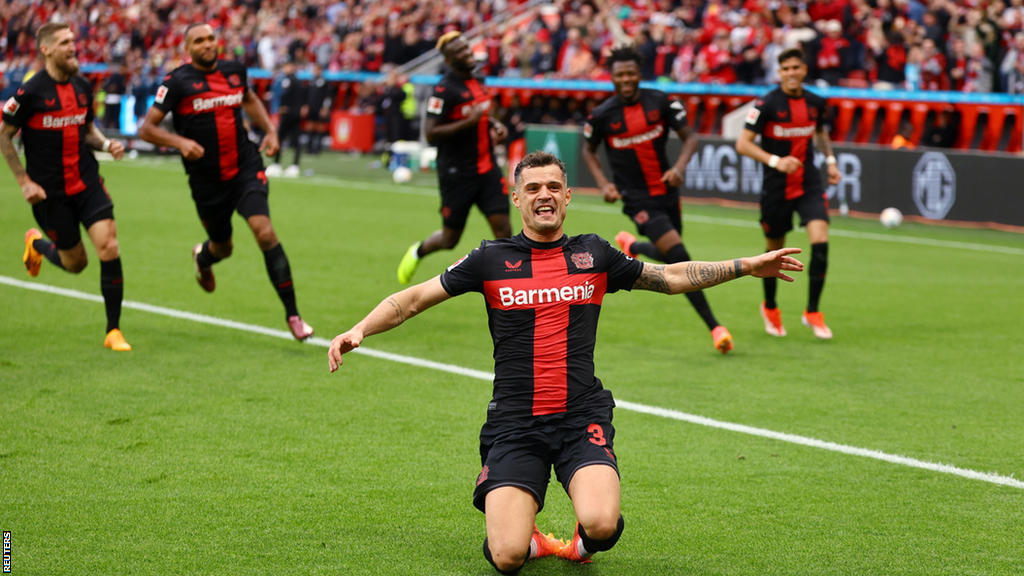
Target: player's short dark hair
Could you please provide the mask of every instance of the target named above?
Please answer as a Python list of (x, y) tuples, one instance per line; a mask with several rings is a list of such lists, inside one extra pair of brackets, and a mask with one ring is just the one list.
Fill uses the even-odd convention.
[(553, 154), (542, 151), (535, 151), (526, 155), (518, 164), (514, 172), (514, 181), (517, 187), (521, 180), (521, 174), (524, 169), (556, 165), (560, 168), (563, 181), (567, 181), (567, 173), (565, 165), (558, 157)]
[(778, 62), (780, 65), (785, 61), (792, 58), (798, 58), (802, 63), (806, 63), (805, 55), (803, 50), (797, 46), (793, 48), (787, 49), (780, 53), (778, 58)]
[(41, 46), (44, 44), (49, 44), (52, 40), (55, 34), (61, 30), (70, 29), (69, 25), (65, 23), (55, 23), (51, 22), (44, 25), (37, 29), (35, 36), (37, 46)]
[(201, 26), (205, 26), (209, 24), (205, 22), (195, 22), (190, 24), (186, 28), (184, 32), (183, 38), (185, 42), (187, 42), (188, 36), (191, 30), (195, 28)]
[(615, 62), (634, 62), (641, 68), (644, 63), (644, 56), (635, 45), (624, 45), (617, 48), (613, 49), (606, 61), (608, 69), (610, 70)]

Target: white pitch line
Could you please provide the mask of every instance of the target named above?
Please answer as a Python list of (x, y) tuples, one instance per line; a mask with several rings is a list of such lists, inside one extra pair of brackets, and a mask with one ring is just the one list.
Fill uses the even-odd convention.
[[(716, 420), (673, 410), (645, 405), (616, 399), (616, 406), (622, 409), (765, 438), (913, 467), (1016, 488), (1024, 489), (1024, 481), (992, 473), (985, 473), (943, 464), (924, 461), (902, 456), (759, 428)], [(274, 337), (291, 340), (293, 336), (286, 331), (158, 306), (126, 300), (122, 304), (126, 308)], [(385, 360), (452, 373), (489, 382), (493, 381), (493, 373), (423, 359), (360, 347), (352, 352)], [(102, 297), (75, 290), (28, 282), (0, 275), (0, 284), (100, 303), (104, 302)], [(330, 347), (330, 341), (319, 337), (313, 337), (306, 340), (308, 344), (324, 347)]]

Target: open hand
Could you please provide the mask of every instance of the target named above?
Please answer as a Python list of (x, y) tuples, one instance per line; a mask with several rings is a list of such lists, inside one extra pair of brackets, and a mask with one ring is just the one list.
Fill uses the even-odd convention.
[(343, 363), (342, 355), (351, 351), (359, 346), (363, 338), (361, 334), (353, 331), (349, 331), (335, 337), (331, 343), (328, 354), (330, 372), (335, 372)]
[(794, 282), (793, 278), (782, 271), (792, 271), (799, 272), (804, 270), (804, 264), (788, 255), (800, 253), (802, 249), (796, 248), (782, 248), (782, 249), (769, 252), (750, 259), (751, 269), (751, 275), (758, 278), (778, 278), (788, 282)]

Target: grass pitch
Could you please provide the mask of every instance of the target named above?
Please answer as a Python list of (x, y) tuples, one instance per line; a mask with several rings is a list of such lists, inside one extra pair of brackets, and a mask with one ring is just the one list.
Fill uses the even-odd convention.
[[(470, 501), (478, 466), (477, 435), (491, 390), (480, 380), (363, 356), (350, 356), (340, 373), (328, 375), (325, 348), (126, 309), (121, 325), (134, 351), (119, 355), (103, 349), (103, 305), (0, 284), (0, 395), (0, 529), (12, 532), (12, 574), (368, 574), (493, 575), (480, 552), (485, 523)], [(780, 339), (765, 335), (756, 307), (762, 298), (760, 282), (748, 278), (708, 291), (714, 312), (736, 337), (736, 351), (721, 357), (685, 298), (625, 292), (606, 297), (596, 353), (597, 373), (618, 399), (1015, 478), (1024, 478), (1024, 342), (1020, 330), (1024, 238), (1014, 234), (907, 224), (891, 232), (874, 222), (838, 219), (833, 224), (830, 271), (821, 307), (837, 337), (820, 343), (798, 321), (807, 297), (806, 277), (779, 287), (780, 305), (790, 336)], [(1024, 490), (618, 409), (615, 420), (627, 527), (619, 546), (584, 567), (551, 558), (526, 564), (525, 575), (667, 575), (1020, 575), (1023, 571)], [(417, 174), (410, 186), (394, 186), (384, 171), (366, 171), (367, 159), (327, 156), (307, 162), (326, 177), (271, 182), (272, 219), (291, 262), (302, 316), (328, 339), (355, 323), (397, 286), (394, 269), (407, 246), (439, 227), (433, 176)], [(178, 161), (141, 161), (100, 166), (115, 201), (127, 299), (284, 330), (284, 315), (248, 228), (236, 217), (235, 255), (216, 267), (218, 291), (205, 295), (192, 278), (190, 248), (204, 237)], [(466, 294), (365, 343), (371, 348), (490, 371), (491, 349), (482, 299)], [(753, 211), (687, 205), (684, 239), (695, 259), (716, 260), (757, 253), (764, 247)], [(0, 275), (28, 281), (20, 262), (24, 229), (36, 224), (8, 172), (0, 169)], [(567, 218), (567, 233), (596, 232), (609, 239), (630, 222), (594, 197), (576, 196)], [(427, 257), (414, 281), (434, 276), (489, 234), (483, 218), (474, 213), (458, 250)], [(564, 539), (573, 529), (571, 508), (559, 485), (552, 483), (538, 525)], [(75, 277), (46, 264), (37, 282), (98, 295), (98, 266), (90, 246), (91, 266)], [(924, 239), (941, 245), (908, 244), (875, 237)], [(797, 230), (789, 244), (807, 249), (806, 235)]]

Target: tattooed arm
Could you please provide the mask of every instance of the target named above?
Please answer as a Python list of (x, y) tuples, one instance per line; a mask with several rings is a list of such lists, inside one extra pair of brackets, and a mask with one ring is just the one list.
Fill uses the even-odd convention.
[(441, 284), (439, 275), (427, 281), (394, 294), (385, 299), (361, 321), (348, 331), (334, 338), (329, 349), (329, 368), (332, 373), (342, 364), (342, 355), (358, 347), (365, 337), (384, 332), (398, 326), (407, 320), (433, 306), (445, 301), (451, 297)]
[(12, 138), (20, 128), (3, 121), (0, 125), (0, 150), (21, 188), (26, 201), (33, 205), (46, 199), (46, 192), (28, 176), (23, 166), (13, 143)]
[(667, 265), (656, 265), (645, 263), (640, 276), (634, 284), (633, 288), (672, 294), (694, 291), (712, 287), (745, 275), (750, 275), (761, 278), (774, 277), (789, 281), (794, 280), (782, 271), (803, 271), (803, 264), (788, 255), (800, 253), (800, 249), (785, 248), (753, 257), (720, 262), (683, 262)]

